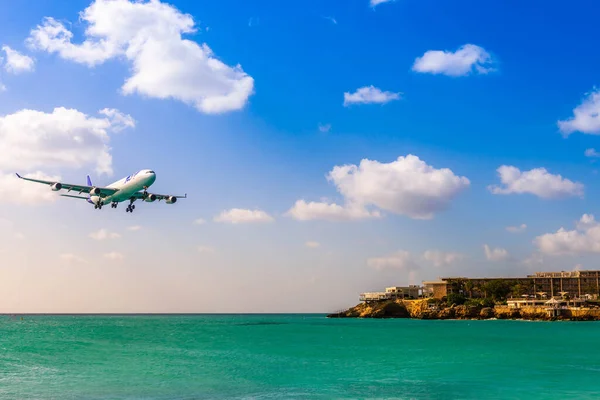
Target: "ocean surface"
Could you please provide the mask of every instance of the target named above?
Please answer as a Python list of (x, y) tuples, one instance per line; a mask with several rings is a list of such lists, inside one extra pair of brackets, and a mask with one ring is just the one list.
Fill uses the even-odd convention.
[(51, 316), (0, 316), (0, 399), (347, 399), (600, 399), (600, 322), (452, 321), (326, 319), (324, 315)]

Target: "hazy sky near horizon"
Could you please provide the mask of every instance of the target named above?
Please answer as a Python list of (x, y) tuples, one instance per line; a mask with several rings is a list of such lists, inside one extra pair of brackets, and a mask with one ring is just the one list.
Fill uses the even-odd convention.
[[(600, 53), (594, 52), (596, 1), (498, 2), (425, 0), (237, 1), (78, 1), (5, 2), (0, 8), (0, 255), (0, 312), (327, 312), (356, 304), (359, 293), (451, 275), (478, 276), (522, 275), (543, 270), (597, 269), (600, 241), (597, 160), (600, 155)], [(95, 210), (88, 202), (62, 198), (45, 187), (15, 179), (14, 172), (83, 184), (88, 173), (96, 185), (105, 185), (146, 167), (157, 171), (153, 192), (189, 196), (173, 205), (137, 202), (134, 214), (124, 208)]]

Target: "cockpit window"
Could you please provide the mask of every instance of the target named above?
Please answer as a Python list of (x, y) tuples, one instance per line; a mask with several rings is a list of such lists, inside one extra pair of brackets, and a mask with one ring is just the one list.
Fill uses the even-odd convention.
[(147, 174), (153, 174), (156, 172), (152, 171), (148, 171)]

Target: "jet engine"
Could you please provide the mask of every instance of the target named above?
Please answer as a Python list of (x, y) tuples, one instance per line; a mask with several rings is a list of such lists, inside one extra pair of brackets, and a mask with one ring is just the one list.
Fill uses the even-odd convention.
[(165, 202), (168, 204), (171, 204), (176, 203), (177, 199), (175, 196), (171, 196), (167, 197)]
[(99, 188), (95, 187), (93, 187), (90, 191), (90, 195), (100, 195), (101, 191)]
[(154, 202), (156, 199), (157, 198), (155, 194), (148, 194), (144, 200), (144, 201), (149, 202)]
[(62, 186), (62, 184), (58, 182), (51, 185), (51, 190), (53, 191), (57, 191), (61, 190)]

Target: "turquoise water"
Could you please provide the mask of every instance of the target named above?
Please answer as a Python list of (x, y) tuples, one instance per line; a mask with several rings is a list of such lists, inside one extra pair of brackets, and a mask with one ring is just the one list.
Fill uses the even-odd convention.
[(452, 321), (326, 319), (320, 315), (200, 315), (196, 316), (25, 316), (23, 320), (0, 315), (0, 399), (307, 399), (377, 398), (382, 399), (552, 399), (600, 397), (600, 322)]

